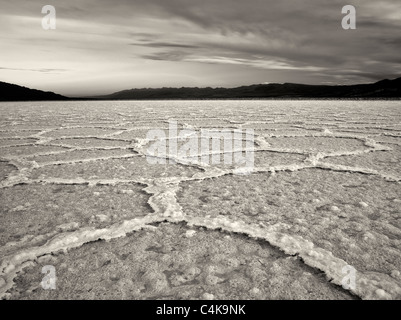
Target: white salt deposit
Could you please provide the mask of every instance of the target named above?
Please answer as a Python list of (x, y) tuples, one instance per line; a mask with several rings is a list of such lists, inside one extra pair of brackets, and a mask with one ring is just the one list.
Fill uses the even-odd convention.
[(185, 235), (187, 238), (190, 238), (194, 236), (195, 233), (196, 235), (196, 231), (194, 230), (188, 230)]

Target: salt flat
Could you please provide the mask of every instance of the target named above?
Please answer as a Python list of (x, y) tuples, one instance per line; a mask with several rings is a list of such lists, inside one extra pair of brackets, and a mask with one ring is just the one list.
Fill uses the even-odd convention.
[[(401, 126), (401, 102), (391, 101), (135, 101), (0, 103), (0, 297), (4, 299), (363, 299), (401, 299), (401, 190), (400, 186)], [(168, 153), (166, 163), (150, 163), (146, 151), (156, 141), (145, 139), (150, 129), (166, 131), (166, 146), (171, 147), (172, 138), (168, 133), (170, 121), (176, 121), (178, 130), (191, 130), (196, 136), (204, 129), (228, 131), (254, 129), (254, 169), (246, 174), (237, 174), (241, 164), (221, 162), (216, 164), (193, 161)], [(54, 266), (57, 278), (55, 291), (42, 289), (42, 266)], [(345, 267), (355, 270), (355, 286), (344, 287)], [(223, 159), (227, 152), (221, 147), (210, 151)]]

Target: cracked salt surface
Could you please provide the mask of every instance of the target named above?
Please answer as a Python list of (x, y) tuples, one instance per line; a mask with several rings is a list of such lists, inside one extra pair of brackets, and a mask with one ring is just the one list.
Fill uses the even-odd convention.
[[(336, 172), (318, 169), (306, 169), (300, 171), (277, 174), (258, 174), (247, 176), (226, 176), (207, 181), (183, 182), (177, 196), (178, 201), (188, 216), (211, 218), (226, 217), (230, 219), (242, 221), (251, 225), (258, 223), (293, 236), (300, 236), (329, 251), (345, 260), (360, 271), (374, 270), (389, 274), (394, 270), (401, 270), (401, 254), (396, 253), (401, 246), (401, 221), (398, 215), (399, 204), (393, 201), (399, 196), (399, 184), (385, 181), (374, 176)], [(386, 189), (385, 193), (379, 192)]]
[[(37, 261), (32, 263), (15, 279), (16, 285), (10, 292), (10, 299), (201, 299), (207, 293), (219, 299), (355, 299), (349, 293), (327, 281), (321, 272), (307, 266), (295, 257), (289, 257), (277, 249), (262, 241), (254, 240), (242, 235), (189, 228), (182, 224), (173, 224), (163, 223), (152, 228), (133, 233), (122, 239), (115, 239), (108, 242), (99, 241), (71, 250), (66, 254), (55, 254), (42, 256)], [(49, 264), (54, 265), (60, 275), (57, 282), (59, 287), (65, 287), (67, 290), (42, 290), (39, 284), (41, 280), (41, 267)]]
[[(2, 206), (0, 220), (0, 297), (12, 299), (96, 299), (100, 298), (151, 299), (198, 299), (207, 296), (223, 299), (347, 299), (358, 297), (365, 299), (401, 299), (400, 209), (399, 140), (401, 136), (399, 102), (301, 101), (167, 101), (163, 102), (103, 102), (1, 103), (0, 138), (0, 193)], [(234, 166), (210, 166), (200, 163), (188, 165), (182, 158), (172, 157), (177, 164), (151, 165), (146, 160), (146, 129), (167, 129), (170, 120), (176, 120), (179, 129), (255, 129), (255, 169), (252, 175), (232, 175)], [(45, 264), (55, 265), (59, 278), (57, 291), (41, 289), (41, 268)], [(356, 287), (348, 291), (341, 288), (342, 268), (349, 264), (357, 269)]]
[[(368, 154), (360, 155), (350, 155), (339, 157), (335, 157), (323, 160), (326, 162), (332, 164), (347, 166), (355, 166), (368, 168), (391, 175), (396, 177), (401, 178), (401, 146), (394, 144), (388, 145), (389, 151), (381, 151), (373, 152)], [(401, 140), (401, 137), (398, 139)]]
[(12, 159), (17, 159), (21, 157), (31, 156), (36, 155), (46, 155), (60, 152), (64, 152), (68, 150), (66, 147), (52, 146), (33, 144), (24, 146), (9, 146), (1, 148), (1, 157)]
[[(40, 184), (29, 185), (25, 184), (3, 189), (0, 198), (2, 204), (2, 213), (0, 217), (0, 224), (3, 229), (0, 236), (0, 245), (7, 249), (11, 245), (15, 246), (22, 239), (36, 235), (44, 235), (46, 240), (58, 233), (57, 229), (64, 231), (74, 231), (80, 227), (91, 226), (98, 228), (106, 227), (110, 224), (137, 217), (141, 217), (151, 212), (147, 203), (150, 197), (142, 191), (143, 187), (137, 184), (99, 185), (91, 187), (84, 185)], [(75, 227), (68, 227), (72, 222)]]
[(0, 148), (4, 147), (20, 145), (27, 145), (35, 143), (38, 140), (30, 138), (32, 139), (0, 139)]
[[(300, 150), (312, 152), (328, 152), (351, 151), (363, 149), (365, 148), (363, 141), (358, 140), (354, 138), (344, 138), (313, 136), (300, 136), (296, 137), (284, 137), (266, 138), (265, 141), (270, 144), (274, 148), (280, 148)], [(330, 134), (330, 131), (327, 132)]]
[(51, 145), (58, 145), (70, 147), (87, 148), (109, 148), (128, 147), (131, 142), (119, 140), (111, 138), (107, 139), (97, 138), (66, 138), (64, 139), (56, 139), (51, 141)]
[(39, 164), (65, 164), (69, 162), (76, 162), (88, 160), (102, 160), (106, 158), (116, 158), (131, 157), (135, 154), (133, 152), (127, 149), (84, 149), (76, 149), (74, 150), (69, 150), (65, 152), (56, 154), (33, 156), (27, 157), (26, 160), (38, 163)]

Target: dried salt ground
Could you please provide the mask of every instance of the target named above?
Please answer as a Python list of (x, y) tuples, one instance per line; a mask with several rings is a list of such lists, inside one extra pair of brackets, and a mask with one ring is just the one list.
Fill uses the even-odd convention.
[[(124, 156), (119, 158), (114, 156), (107, 157), (103, 160), (100, 156), (98, 161), (88, 161), (84, 162), (80, 161), (75, 163), (62, 163), (55, 165), (36, 168), (32, 170), (31, 179), (46, 179), (50, 178), (71, 179), (71, 177), (85, 179), (117, 179), (128, 180), (153, 179), (159, 177), (168, 177), (185, 176), (189, 177), (203, 170), (195, 167), (185, 166), (179, 164), (169, 165), (168, 163), (164, 165), (153, 165), (149, 164), (146, 158), (142, 156), (130, 156), (129, 157)], [(128, 152), (123, 152), (125, 156)]]
[(71, 128), (62, 128), (57, 130), (53, 130), (45, 133), (41, 136), (54, 138), (61, 137), (72, 137), (70, 136), (78, 137), (83, 136), (81, 137), (90, 136), (106, 136), (116, 132), (118, 132), (118, 130), (106, 128), (81, 127), (75, 127)]
[(28, 161), (33, 161), (39, 164), (62, 164), (72, 162), (81, 162), (100, 159), (119, 158), (130, 157), (136, 154), (130, 150), (126, 149), (114, 149), (108, 150), (96, 149), (89, 149), (87, 150), (73, 150), (66, 152), (54, 154), (28, 157), (25, 159)]
[(302, 150), (312, 152), (328, 152), (351, 151), (365, 149), (364, 142), (353, 138), (341, 138), (329, 137), (309, 136), (306, 137), (284, 137), (266, 138), (265, 140), (274, 148), (294, 149), (298, 150)]
[(4, 162), (0, 161), (0, 181), (4, 179), (10, 174), (16, 171), (17, 169), (17, 168), (11, 165), (6, 162)]
[[(262, 226), (291, 237), (300, 237), (304, 240), (311, 241), (312, 245), (325, 249), (327, 254), (341, 258), (360, 271), (375, 273), (390, 280), (397, 287), (400, 279), (391, 277), (392, 271), (401, 269), (401, 255), (399, 249), (401, 245), (400, 203), (398, 199), (400, 188), (398, 183), (384, 181), (374, 176), (368, 176), (363, 174), (334, 172), (318, 169), (306, 169), (301, 171), (275, 174), (257, 174), (246, 176), (225, 176), (213, 180), (193, 181), (183, 182), (177, 194), (178, 201), (187, 216), (200, 218), (206, 220), (218, 219), (230, 221), (240, 221), (255, 226)], [(309, 254), (315, 255), (313, 249)], [(379, 192), (386, 189), (386, 193)]]
[(4, 148), (4, 147), (21, 145), (32, 144), (36, 142), (38, 140), (34, 139), (0, 139), (0, 148)]
[[(132, 233), (123, 238), (86, 244), (79, 248), (70, 250), (66, 253), (61, 252), (45, 255), (30, 263), (15, 279), (15, 285), (9, 292), (8, 299), (202, 299), (206, 296), (216, 299), (357, 299), (342, 287), (329, 283), (323, 273), (304, 264), (299, 258), (286, 255), (266, 242), (251, 239), (244, 235), (207, 230), (203, 228), (190, 228), (184, 224), (161, 223), (147, 229)], [(44, 265), (51, 265), (55, 267), (57, 279), (55, 290), (44, 290), (40, 284), (43, 277), (41, 270)]]
[(40, 130), (35, 130), (37, 131), (31, 130), (15, 130), (17, 131), (11, 130), (4, 130), (0, 125), (0, 139), (7, 139), (19, 137), (21, 139), (27, 137), (32, 136), (38, 133), (40, 133)]
[[(391, 175), (397, 177), (401, 180), (401, 146), (393, 144), (384, 145), (391, 149), (387, 151), (375, 152), (366, 154), (352, 155), (347, 155), (340, 157), (335, 157), (329, 158), (322, 160), (326, 163), (337, 165), (340, 165), (348, 167), (353, 167), (368, 168), (384, 174)], [(399, 139), (401, 143), (401, 137), (397, 139)]]
[(149, 196), (143, 190), (143, 186), (136, 184), (100, 185), (89, 187), (85, 184), (79, 185), (49, 184), (25, 184), (2, 189), (0, 193), (0, 201), (2, 205), (0, 219), (0, 255), (18, 246), (20, 242), (32, 241), (35, 237), (40, 236), (37, 240), (42, 243), (61, 232), (74, 231), (84, 227), (102, 228), (114, 223), (137, 217), (141, 217), (152, 212), (148, 204)]
[(88, 138), (66, 138), (64, 139), (56, 139), (51, 141), (51, 145), (58, 145), (70, 147), (89, 148), (105, 148), (128, 147), (130, 144), (130, 142), (116, 139)]
[[(344, 295), (330, 295), (331, 299), (349, 299), (354, 294), (363, 299), (400, 299), (400, 178), (396, 164), (401, 117), (399, 102), (299, 101), (168, 101), (160, 102), (0, 103), (0, 110), (3, 116), (0, 120), (1, 140), (10, 142), (0, 148), (0, 193), (2, 197), (0, 261), (0, 298), (29, 299), (40, 285), (36, 278), (43, 278), (39, 263), (56, 264), (59, 259), (72, 264), (76, 260), (93, 271), (85, 259), (71, 254), (96, 246), (131, 241), (136, 244), (150, 241), (144, 232), (161, 231), (155, 251), (150, 250), (144, 265), (157, 265), (155, 273), (142, 280), (140, 272), (125, 276), (125, 270), (137, 270), (140, 265), (131, 264), (113, 281), (142, 283), (138, 298), (219, 298), (223, 292), (230, 299), (264, 299), (287, 298), (327, 299), (329, 295), (320, 285), (310, 287), (297, 268), (310, 268), (319, 274), (322, 283), (340, 290)], [(168, 120), (177, 120), (179, 128), (200, 130), (206, 123), (225, 130), (256, 128), (255, 174), (244, 176), (233, 175), (232, 166), (208, 166), (187, 164), (177, 159), (178, 164), (162, 166), (152, 165), (145, 160), (143, 136), (147, 129), (168, 128)], [(255, 254), (261, 261), (262, 255), (236, 249), (234, 256), (247, 255), (240, 269), (219, 273), (202, 268), (215, 258), (218, 266), (224, 268), (228, 250), (219, 243), (228, 237), (239, 237), (248, 246), (255, 241), (267, 251), (274, 250), (283, 255), (270, 270), (262, 289), (245, 269), (252, 266)], [(172, 243), (190, 259), (189, 267), (181, 266), (169, 271), (191, 279), (210, 287), (197, 291), (191, 287), (185, 296), (176, 296), (169, 283), (170, 275), (166, 275), (168, 286), (163, 287), (164, 278), (159, 279), (160, 273), (167, 274), (168, 266), (158, 263), (159, 245), (165, 242)], [(214, 243), (210, 258), (193, 256), (186, 251), (187, 241)], [(345, 291), (341, 288), (342, 268), (350, 264), (357, 269), (356, 289)], [(89, 295), (102, 277), (93, 278), (82, 270), (85, 275), (79, 284), (85, 285)], [(19, 278), (31, 273), (20, 292), (25, 296), (17, 296), (15, 290), (20, 287)], [(201, 271), (185, 271), (193, 265), (192, 260), (201, 266)], [(116, 255), (125, 250), (117, 245), (108, 253)], [(164, 254), (163, 259), (177, 258), (172, 249)], [(63, 280), (67, 289), (73, 278), (70, 274)], [(101, 260), (102, 248), (92, 255)], [(24, 139), (31, 139), (29, 145), (18, 145)], [(111, 270), (106, 270), (102, 279), (111, 276)], [(166, 224), (158, 225), (163, 221), (183, 224)], [(132, 298), (129, 293), (117, 297)], [(155, 293), (160, 283), (164, 289)], [(232, 289), (236, 282), (241, 290)], [(390, 134), (392, 139), (379, 139)], [(110, 293), (108, 282), (106, 295)]]
[(1, 155), (2, 157), (13, 158), (18, 158), (36, 155), (42, 155), (54, 153), (64, 152), (68, 150), (67, 148), (58, 146), (38, 145), (26, 145), (22, 146), (10, 146), (4, 147), (0, 149)]

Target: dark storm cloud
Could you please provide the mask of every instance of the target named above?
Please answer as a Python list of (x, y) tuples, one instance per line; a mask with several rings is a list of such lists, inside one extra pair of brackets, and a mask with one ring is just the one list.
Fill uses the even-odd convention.
[(106, 72), (124, 90), (127, 81), (140, 82), (145, 79), (148, 86), (168, 85), (171, 79), (182, 85), (230, 86), (241, 84), (266, 82), (345, 83), (359, 83), (379, 79), (384, 76), (390, 78), (399, 77), (401, 42), (399, 31), (401, 27), (401, 7), (395, 0), (356, 0), (352, 2), (357, 12), (357, 30), (343, 30), (341, 26), (342, 15), (341, 10), (347, 2), (336, 0), (327, 1), (315, 0), (294, 1), (250, 0), (246, 1), (230, 0), (119, 0), (51, 1), (57, 10), (57, 31), (47, 33), (40, 29), (41, 9), (43, 2), (38, 0), (22, 1), (0, 1), (2, 9), (0, 24), (0, 40), (7, 45), (0, 55), (1, 60), (9, 72), (16, 69), (56, 69), (81, 70), (81, 74), (69, 72), (71, 78), (67, 80), (73, 87), (74, 77), (100, 82)]

